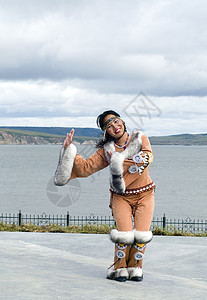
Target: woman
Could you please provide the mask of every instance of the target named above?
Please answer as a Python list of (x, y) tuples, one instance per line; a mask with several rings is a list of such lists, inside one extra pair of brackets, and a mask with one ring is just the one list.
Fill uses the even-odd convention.
[[(128, 279), (140, 282), (143, 278), (142, 263), (146, 245), (152, 238), (152, 233), (149, 231), (153, 214), (154, 206), (154, 191), (155, 185), (150, 178), (148, 168), (153, 159), (152, 151), (148, 137), (138, 130), (134, 130), (131, 135), (127, 132), (125, 123), (115, 111), (110, 110), (104, 112), (97, 117), (97, 125), (104, 131), (104, 137), (97, 145), (98, 150), (93, 155), (86, 159), (84, 159), (78, 154), (75, 146), (72, 142), (74, 134), (73, 128), (65, 139), (63, 147), (61, 150), (58, 166), (55, 175), (54, 181), (56, 185), (64, 185), (70, 180), (77, 177), (86, 177), (108, 166), (110, 167), (110, 188), (111, 196), (110, 207), (116, 223), (116, 229), (111, 230), (110, 237), (115, 244), (114, 264), (108, 270), (106, 278), (124, 282)], [(134, 220), (134, 227), (133, 229), (132, 216)]]

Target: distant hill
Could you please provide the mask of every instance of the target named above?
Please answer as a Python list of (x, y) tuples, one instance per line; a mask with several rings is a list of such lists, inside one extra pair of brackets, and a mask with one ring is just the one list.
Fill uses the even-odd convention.
[[(65, 138), (67, 132), (69, 132), (72, 128), (58, 127), (0, 127), (0, 144), (62, 144)], [(207, 133), (203, 134), (185, 134), (165, 136), (157, 136), (149, 137), (150, 141), (152, 145), (183, 145), (187, 146), (194, 145), (207, 145)], [(102, 135), (101, 130), (93, 128), (74, 128), (75, 130), (74, 142), (76, 143), (83, 144), (81, 143), (89, 144), (97, 142)]]
[(150, 140), (151, 144), (162, 145), (183, 145), (187, 146), (194, 145), (207, 145), (207, 133), (203, 134), (182, 134), (178, 135), (162, 136), (150, 137)]
[[(55, 135), (59, 135), (66, 136), (66, 134), (73, 128), (63, 127), (25, 127), (21, 126), (17, 127), (9, 126), (0, 126), (0, 129), (12, 129), (24, 131), (30, 131), (34, 132), (45, 133)], [(73, 127), (75, 130), (75, 135), (80, 137), (100, 137), (101, 135), (101, 131), (100, 129), (92, 128), (77, 128)]]
[[(48, 133), (25, 130), (14, 129), (10, 127), (11, 128), (0, 128), (0, 144), (4, 144), (6, 145), (10, 144), (17, 145), (25, 145), (29, 144), (33, 145), (52, 144), (63, 144), (65, 137), (65, 135), (50, 134)], [(78, 136), (76, 135), (73, 140), (75, 144), (90, 144), (94, 143), (99, 140), (99, 137), (85, 136)]]

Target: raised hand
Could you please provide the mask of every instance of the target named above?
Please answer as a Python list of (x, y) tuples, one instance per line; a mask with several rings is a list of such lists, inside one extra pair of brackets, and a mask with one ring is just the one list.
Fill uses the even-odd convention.
[(63, 145), (65, 149), (71, 144), (73, 139), (74, 133), (74, 129), (72, 129), (69, 134), (68, 132), (64, 141), (64, 144)]

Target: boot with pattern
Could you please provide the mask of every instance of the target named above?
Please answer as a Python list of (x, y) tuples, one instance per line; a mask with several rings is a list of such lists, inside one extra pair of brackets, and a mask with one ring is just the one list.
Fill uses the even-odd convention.
[(108, 268), (107, 277), (109, 279), (113, 279), (118, 281), (123, 282), (127, 280), (129, 276), (127, 266), (130, 248), (130, 247), (134, 242), (134, 235), (133, 231), (119, 231), (115, 229), (113, 229), (110, 234), (111, 241), (115, 243), (115, 247), (114, 264)]
[(129, 279), (133, 280), (134, 281), (142, 281), (143, 277), (142, 265), (143, 263), (144, 254), (146, 247), (146, 243), (150, 242), (152, 238), (152, 232), (148, 231), (140, 231), (134, 230), (134, 244), (131, 246), (129, 255), (128, 268)]

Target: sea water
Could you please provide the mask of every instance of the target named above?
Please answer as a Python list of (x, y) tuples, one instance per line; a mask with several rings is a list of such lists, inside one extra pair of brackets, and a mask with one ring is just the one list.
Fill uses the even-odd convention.
[[(109, 167), (87, 178), (74, 179), (70, 183), (63, 187), (56, 187), (53, 183), (53, 178), (59, 157), (60, 145), (0, 145), (0, 170), (1, 174), (0, 181), (0, 213), (16, 213), (20, 210), (25, 214), (53, 214), (57, 215), (66, 214), (68, 210), (71, 216), (110, 216), (111, 212), (109, 208), (110, 195), (109, 190)], [(161, 217), (165, 213), (167, 218), (186, 218), (207, 219), (207, 159), (206, 154), (207, 150), (207, 146), (163, 146), (153, 145), (154, 161), (149, 167), (151, 178), (156, 183), (155, 202), (155, 208), (154, 217)], [(89, 156), (95, 151), (94, 146), (78, 146), (78, 152), (85, 158)]]

